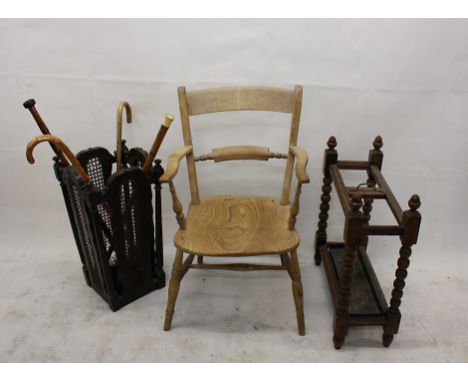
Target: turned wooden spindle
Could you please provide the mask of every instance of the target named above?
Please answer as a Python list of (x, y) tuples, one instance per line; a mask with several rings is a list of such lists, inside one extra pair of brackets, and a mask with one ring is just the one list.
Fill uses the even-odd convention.
[[(365, 197), (363, 198), (364, 202), (362, 209), (363, 213), (364, 225), (369, 225), (369, 222), (371, 218), (371, 212), (373, 208), (372, 203), (373, 205), (373, 198)], [(363, 238), (362, 243), (363, 247), (367, 249), (368, 241), (368, 236), (363, 236)], [(369, 183), (370, 182), (366, 183), (369, 184)]]
[[(383, 161), (383, 152), (380, 150), (383, 146), (383, 141), (380, 135), (374, 139), (373, 144), (373, 149), (369, 150), (368, 163), (369, 161), (369, 167), (374, 165), (381, 169)], [(366, 219), (366, 223), (364, 223), (368, 225), (371, 218), (371, 214), (373, 201), (373, 198), (364, 198), (363, 214)], [(376, 187), (376, 182), (369, 168), (367, 171), (368, 177), (366, 183), (367, 183), (367, 187), (372, 188)], [(363, 236), (362, 245), (367, 249), (368, 240), (368, 236)]]
[(321, 261), (320, 252), (319, 247), (327, 243), (327, 232), (326, 234), (329, 207), (330, 199), (331, 199), (330, 194), (332, 190), (332, 181), (329, 169), (329, 165), (337, 163), (338, 155), (335, 149), (337, 142), (335, 137), (331, 136), (327, 143), (328, 149), (325, 150), (324, 159), (322, 192), (318, 225), (315, 237), (315, 252), (314, 257), (316, 265), (320, 265)]
[(333, 340), (336, 349), (340, 349), (343, 344), (348, 331), (349, 323), (349, 308), (351, 293), (353, 273), (357, 247), (360, 243), (360, 235), (363, 222), (362, 214), (360, 210), (362, 206), (362, 202), (360, 196), (356, 193), (351, 196), (351, 210), (346, 218), (345, 229), (345, 244), (343, 258), (341, 268), (341, 274), (337, 299), (335, 309), (334, 334)]
[[(383, 141), (380, 135), (374, 139), (373, 144), (373, 149), (369, 150), (369, 154), (368, 158), (369, 166), (375, 165), (377, 167), (381, 170), (383, 161), (383, 152), (380, 150), (383, 146)], [(371, 173), (370, 170), (367, 170), (368, 176), (367, 183), (368, 187), (375, 187), (376, 182)]]
[(176, 215), (176, 219), (181, 229), (185, 229), (186, 225), (186, 221), (185, 217), (183, 213), (183, 208), (181, 203), (179, 199), (178, 198), (175, 187), (172, 181), (170, 181), (169, 184), (169, 188), (172, 196), (173, 204), (173, 210)]
[(200, 161), (204, 161), (213, 160), (213, 154), (211, 153), (207, 153), (209, 154), (202, 154), (194, 157), (194, 161), (196, 162)]
[(269, 155), (269, 159), (287, 159), (288, 155), (288, 154), (283, 153), (279, 152), (270, 152)]
[(294, 230), (297, 217), (298, 214), (300, 209), (300, 205), (299, 204), (302, 185), (300, 182), (297, 185), (295, 194), (293, 202), (290, 207), (290, 216), (288, 222), (288, 229), (290, 230)]
[(420, 199), (418, 195), (413, 195), (408, 202), (409, 210), (404, 211), (403, 216), (403, 222), (404, 232), (400, 237), (402, 245), (399, 252), (399, 258), (397, 264), (397, 268), (390, 301), (390, 306), (386, 313), (386, 323), (384, 327), (383, 344), (386, 348), (391, 344), (394, 335), (398, 332), (401, 315), (399, 308), (401, 304), (407, 271), (410, 263), (411, 249), (412, 245), (416, 244), (420, 226), (421, 214), (417, 211), (421, 204)]

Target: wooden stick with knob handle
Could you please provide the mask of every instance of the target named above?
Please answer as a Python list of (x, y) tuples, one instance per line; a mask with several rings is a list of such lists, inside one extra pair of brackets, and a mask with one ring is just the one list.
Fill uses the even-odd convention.
[(152, 163), (156, 156), (158, 152), (164, 138), (171, 124), (174, 120), (173, 116), (169, 114), (166, 114), (151, 148), (151, 149), (146, 159), (142, 168), (144, 172), (148, 172), (150, 170)]
[[(35, 107), (36, 103), (35, 99), (29, 99), (23, 103), (23, 106), (30, 111), (38, 126), (41, 131), (44, 135), (51, 135), (50, 131)], [(61, 163), (65, 166), (69, 164), (66, 158), (63, 153), (53, 142), (54, 141), (49, 141), (49, 143), (55, 153), (58, 157)]]

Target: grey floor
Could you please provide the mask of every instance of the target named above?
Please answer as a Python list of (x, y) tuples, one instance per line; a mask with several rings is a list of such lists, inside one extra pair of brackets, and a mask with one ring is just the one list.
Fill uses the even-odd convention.
[[(457, 262), (439, 260), (456, 254), (439, 254), (423, 244), (415, 247), (402, 306), (403, 316), (399, 333), (389, 349), (381, 347), (381, 328), (352, 328), (342, 349), (336, 352), (332, 345), (332, 306), (323, 268), (314, 266), (311, 249), (313, 237), (304, 233), (310, 222), (301, 222), (303, 242), (299, 253), (304, 283), (307, 336), (298, 337), (290, 281), (286, 273), (273, 271), (245, 273), (191, 270), (182, 283), (171, 332), (162, 331), (167, 289), (153, 292), (115, 313), (84, 283), (78, 257), (64, 211), (50, 212), (44, 221), (44, 210), (32, 211), (27, 219), (8, 212), (4, 213), (1, 226), (2, 264), (0, 271), (0, 361), (125, 361), (230, 362), (273, 361), (280, 362), (389, 361), (468, 361), (467, 281), (465, 271), (468, 259), (459, 252)], [(398, 248), (396, 240), (379, 239), (371, 243), (369, 251), (385, 292), (389, 296)], [(175, 227), (171, 218), (166, 222), (166, 273), (170, 275), (170, 266), (173, 255), (171, 240)]]

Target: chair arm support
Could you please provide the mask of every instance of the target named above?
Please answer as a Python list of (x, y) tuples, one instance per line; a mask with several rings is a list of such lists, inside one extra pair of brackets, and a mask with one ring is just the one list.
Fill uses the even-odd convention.
[(299, 147), (295, 146), (290, 146), (289, 149), (290, 154), (294, 155), (296, 162), (295, 168), (296, 176), (298, 180), (301, 184), (310, 182), (310, 179), (307, 173), (306, 169), (308, 161), (308, 156), (305, 150)]
[(185, 146), (176, 150), (170, 154), (166, 170), (163, 175), (159, 179), (160, 183), (168, 183), (172, 181), (178, 172), (179, 166), (181, 159), (192, 152), (192, 146)]
[(173, 204), (174, 205), (172, 205), (174, 213), (175, 213), (177, 222), (178, 222), (179, 226), (182, 230), (186, 228), (186, 220), (183, 211), (183, 207), (177, 195), (175, 187), (172, 181), (168, 182)]
[(296, 161), (295, 170), (298, 181), (293, 201), (290, 207), (290, 215), (288, 223), (288, 230), (294, 230), (298, 213), (299, 213), (299, 203), (302, 185), (302, 184), (311, 182), (306, 170), (308, 160), (308, 156), (305, 150), (299, 147), (295, 146), (289, 146), (289, 153), (294, 156)]

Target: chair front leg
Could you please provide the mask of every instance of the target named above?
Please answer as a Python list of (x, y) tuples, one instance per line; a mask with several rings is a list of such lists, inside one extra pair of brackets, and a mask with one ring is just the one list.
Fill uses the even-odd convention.
[(181, 250), (177, 249), (173, 265), (172, 274), (169, 286), (168, 293), (168, 299), (166, 311), (166, 315), (164, 325), (164, 330), (166, 331), (170, 330), (174, 309), (180, 286), (181, 279), (183, 275), (183, 265), (182, 263), (183, 253)]
[(295, 305), (298, 324), (298, 332), (301, 336), (305, 335), (305, 323), (304, 319), (303, 296), (303, 285), (302, 285), (300, 269), (298, 259), (297, 252), (295, 249), (291, 254), (289, 262), (289, 273), (292, 280), (292, 288)]

